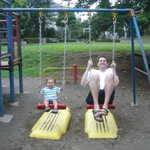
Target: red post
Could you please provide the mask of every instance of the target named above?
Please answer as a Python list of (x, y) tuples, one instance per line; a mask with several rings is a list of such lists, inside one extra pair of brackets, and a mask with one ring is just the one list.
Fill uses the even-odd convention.
[(72, 67), (72, 78), (75, 84), (76, 82), (77, 84), (78, 78), (78, 66), (75, 64), (73, 64)]

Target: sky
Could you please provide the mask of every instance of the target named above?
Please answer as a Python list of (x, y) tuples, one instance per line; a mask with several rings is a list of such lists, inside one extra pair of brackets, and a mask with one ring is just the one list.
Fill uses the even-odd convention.
[[(64, 3), (62, 4), (67, 5), (67, 2), (63, 0), (55, 0), (53, 1), (59, 4), (60, 4)], [(72, 6), (79, 0), (71, 0), (70, 3), (71, 7)], [(113, 5), (117, 0), (110, 0), (110, 1)]]
[[(84, 13), (76, 13), (76, 16), (80, 18), (81, 18), (82, 21), (87, 20), (88, 16), (86, 12), (82, 12)], [(59, 4), (63, 5), (67, 7), (68, 3), (67, 1), (63, 0), (52, 0), (55, 2)], [(70, 0), (70, 7), (73, 7), (78, 0)], [(110, 0), (110, 1), (113, 5), (117, 0)], [(95, 4), (92, 6), (90, 7), (94, 9), (96, 6)]]

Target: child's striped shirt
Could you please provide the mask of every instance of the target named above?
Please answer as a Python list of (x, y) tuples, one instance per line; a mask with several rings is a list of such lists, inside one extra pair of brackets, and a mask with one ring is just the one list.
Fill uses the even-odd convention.
[(62, 88), (54, 86), (55, 87), (51, 88), (46, 87), (42, 89), (41, 88), (40, 95), (41, 93), (44, 97), (44, 99), (51, 100), (57, 100), (58, 98), (58, 94), (60, 93), (60, 89)]

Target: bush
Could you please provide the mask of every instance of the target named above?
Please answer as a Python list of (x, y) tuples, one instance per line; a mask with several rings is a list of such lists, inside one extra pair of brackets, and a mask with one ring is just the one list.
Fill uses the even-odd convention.
[[(96, 42), (113, 42), (113, 40), (111, 39), (100, 39), (96, 40)], [(116, 42), (120, 42), (120, 40), (118, 39), (116, 40), (114, 41)]]
[(46, 42), (49, 43), (56, 43), (60, 41), (56, 38), (46, 38)]
[(39, 38), (38, 37), (36, 38), (24, 38), (24, 42), (25, 41), (28, 43), (39, 43)]
[(68, 42), (76, 42), (78, 40), (74, 39), (69, 39)]

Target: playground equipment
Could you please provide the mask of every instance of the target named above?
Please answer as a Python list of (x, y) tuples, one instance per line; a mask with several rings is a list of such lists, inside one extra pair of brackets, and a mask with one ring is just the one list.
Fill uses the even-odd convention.
[[(118, 15), (125, 14), (130, 15), (131, 43), (131, 57), (132, 67), (131, 65), (132, 73), (132, 85), (133, 101), (133, 105), (137, 105), (136, 96), (136, 78), (135, 59), (134, 39), (136, 33), (138, 40), (144, 64), (148, 79), (148, 80), (150, 84), (150, 71), (148, 66), (147, 59), (145, 54), (143, 45), (136, 18), (134, 11), (131, 9), (96, 9), (76, 8), (65, 9), (49, 8), (10, 8), (11, 4), (11, 0), (4, 0), (9, 3), (8, 8), (2, 8), (1, 7), (0, 12), (7, 13), (8, 13), (8, 33), (12, 36), (8, 36), (9, 50), (13, 50), (13, 46), (12, 33), (12, 24), (13, 20), (11, 16), (12, 12), (94, 12), (101, 13), (99, 12), (110, 13), (118, 13)], [(34, 137), (49, 138), (48, 136), (47, 132), (53, 127), (56, 132), (51, 133), (52, 136), (54, 134), (54, 136), (50, 138), (54, 139), (59, 139), (62, 134), (64, 133), (64, 129), (57, 129), (54, 127), (58, 127), (60, 125), (53, 125), (49, 128), (50, 127), (45, 125), (51, 125), (50, 124), (51, 120), (56, 120), (58, 119), (53, 115), (57, 115), (50, 112), (48, 113), (44, 113), (42, 117), (32, 129), (33, 133), (31, 133), (31, 136)], [(90, 118), (85, 120), (85, 126), (86, 124), (85, 130), (88, 134), (89, 132), (89, 137), (98, 138), (100, 138), (96, 135), (91, 135), (90, 136), (91, 130), (88, 128), (92, 128), (96, 129), (98, 123), (93, 121), (96, 121), (93, 119), (92, 111), (88, 110), (86, 114), (85, 118)], [(112, 138), (116, 138), (117, 134), (117, 127), (115, 123), (116, 122), (114, 122), (112, 127), (108, 128), (107, 132), (108, 134), (108, 130), (114, 130), (114, 132), (110, 134)], [(102, 127), (102, 130), (105, 130), (105, 127), (109, 124), (105, 123), (109, 120), (113, 120), (112, 121), (108, 123), (110, 124), (114, 121), (113, 117), (110, 112), (106, 118), (102, 118), (107, 121), (105, 122), (104, 123), (104, 127)], [(0, 111), (4, 110), (3, 109), (2, 100), (2, 89), (1, 87), (0, 94), (0, 103), (1, 101)], [(47, 118), (51, 119), (45, 123), (43, 118)], [(101, 122), (98, 126), (99, 130), (101, 127)], [(91, 127), (91, 122), (94, 123), (94, 128), (92, 125)], [(40, 130), (43, 126), (45, 130)], [(60, 120), (57, 123), (62, 121), (60, 116)], [(0, 79), (0, 87), (1, 85), (1, 77)], [(67, 114), (63, 115), (67, 117)], [(36, 134), (32, 134), (36, 132), (38, 133)], [(55, 133), (56, 133), (58, 134), (56, 135), (55, 135)], [(95, 134), (95, 130), (94, 132), (94, 134)], [(65, 64), (65, 59), (64, 62)], [(64, 76), (65, 78), (65, 73)], [(69, 119), (69, 114), (68, 117)], [(46, 133), (45, 131), (46, 128)]]
[[(138, 26), (136, 17), (133, 9), (95, 9), (77, 8), (64, 9), (52, 8), (2, 8), (1, 7), (0, 12), (9, 12), (11, 14), (13, 12), (94, 12), (101, 13), (99, 12), (108, 13), (118, 13), (118, 15), (125, 14), (130, 15), (130, 23), (131, 35), (131, 53), (132, 53), (131, 57), (132, 67), (131, 65), (132, 73), (132, 86), (133, 100), (133, 104), (135, 105), (137, 104), (136, 97), (136, 76), (135, 71), (136, 73), (135, 66), (135, 55), (134, 38), (134, 33), (137, 36), (139, 45), (143, 60), (145, 69), (147, 73), (148, 77), (149, 84), (150, 82), (150, 71), (148, 66), (147, 59), (145, 54), (143, 45), (140, 32)], [(12, 22), (12, 17), (10, 20), (11, 24)]]
[[(71, 114), (70, 109), (63, 104), (58, 104), (58, 112), (54, 113), (54, 111), (52, 110), (48, 111), (50, 112), (45, 112), (33, 127), (31, 132), (30, 137), (38, 138), (55, 140), (59, 140), (62, 136), (62, 135), (66, 133), (69, 123), (71, 116)], [(65, 73), (66, 71), (66, 56), (67, 38), (67, 27), (68, 17), (66, 12), (65, 17), (65, 28), (64, 47), (64, 57), (63, 65), (64, 63), (63, 69), (63, 73), (62, 86), (64, 89), (66, 77)], [(42, 85), (42, 53), (41, 49), (42, 41), (42, 30), (41, 26), (42, 22), (42, 14), (40, 11), (39, 20), (39, 37), (40, 45), (39, 43), (40, 61), (39, 72), (41, 80), (41, 87)], [(39, 104), (38, 103), (37, 108), (42, 109), (46, 108), (44, 104)], [(49, 108), (51, 109), (55, 108), (53, 104), (49, 104)]]
[[(87, 106), (88, 109), (85, 114), (85, 133), (89, 134), (88, 135), (88, 138), (95, 138), (93, 139), (99, 138), (103, 139), (108, 138), (113, 138), (111, 139), (117, 138), (118, 134), (118, 128), (115, 120), (113, 114), (109, 111), (107, 115), (108, 116), (102, 116), (103, 120), (104, 121), (100, 122), (95, 121), (94, 116), (93, 118), (93, 113), (91, 108), (93, 108), (92, 104), (91, 106)], [(113, 105), (110, 105), (109, 108), (114, 108)]]
[[(143, 64), (140, 64), (141, 60), (142, 60), (142, 55), (138, 53), (135, 54), (135, 55), (137, 59), (137, 62), (139, 62), (139, 64), (136, 64), (136, 68), (135, 66), (136, 71), (141, 72), (139, 73), (143, 73), (142, 74), (147, 76), (148, 75), (146, 71), (145, 70), (144, 68), (143, 70)], [(150, 68), (150, 62), (147, 63), (149, 63), (148, 65)]]
[(71, 117), (71, 113), (69, 108), (67, 107), (65, 108), (59, 109), (58, 113), (52, 113), (52, 110), (48, 111), (50, 112), (45, 112), (36, 123), (33, 127), (31, 131), (30, 137), (45, 139), (55, 140), (59, 140), (66, 132), (69, 125), (69, 124)]
[[(22, 56), (21, 49), (20, 30), (20, 23), (19, 21), (20, 15), (19, 15), (15, 13), (11, 13), (1, 12), (1, 14), (5, 19), (0, 20), (0, 71), (3, 70), (9, 71), (10, 92), (10, 95), (9, 102), (14, 103), (15, 101), (15, 94), (14, 75), (14, 67), (17, 66), (18, 66), (19, 78), (19, 92), (22, 93), (23, 93), (23, 88), (22, 69)], [(4, 115), (3, 104), (2, 85), (2, 81), (1, 72), (0, 73), (0, 116), (2, 116)], [(11, 7), (11, 0), (7, 1), (8, 0), (1, 0), (8, 6), (6, 7)], [(7, 49), (7, 51), (4, 51), (5, 46)]]
[[(57, 108), (58, 106), (58, 109), (66, 109), (67, 106), (64, 104), (58, 104)], [(39, 109), (45, 109), (45, 105), (43, 104), (38, 104), (35, 106)], [(49, 104), (49, 108), (52, 109), (54, 108), (54, 105), (53, 104)]]

